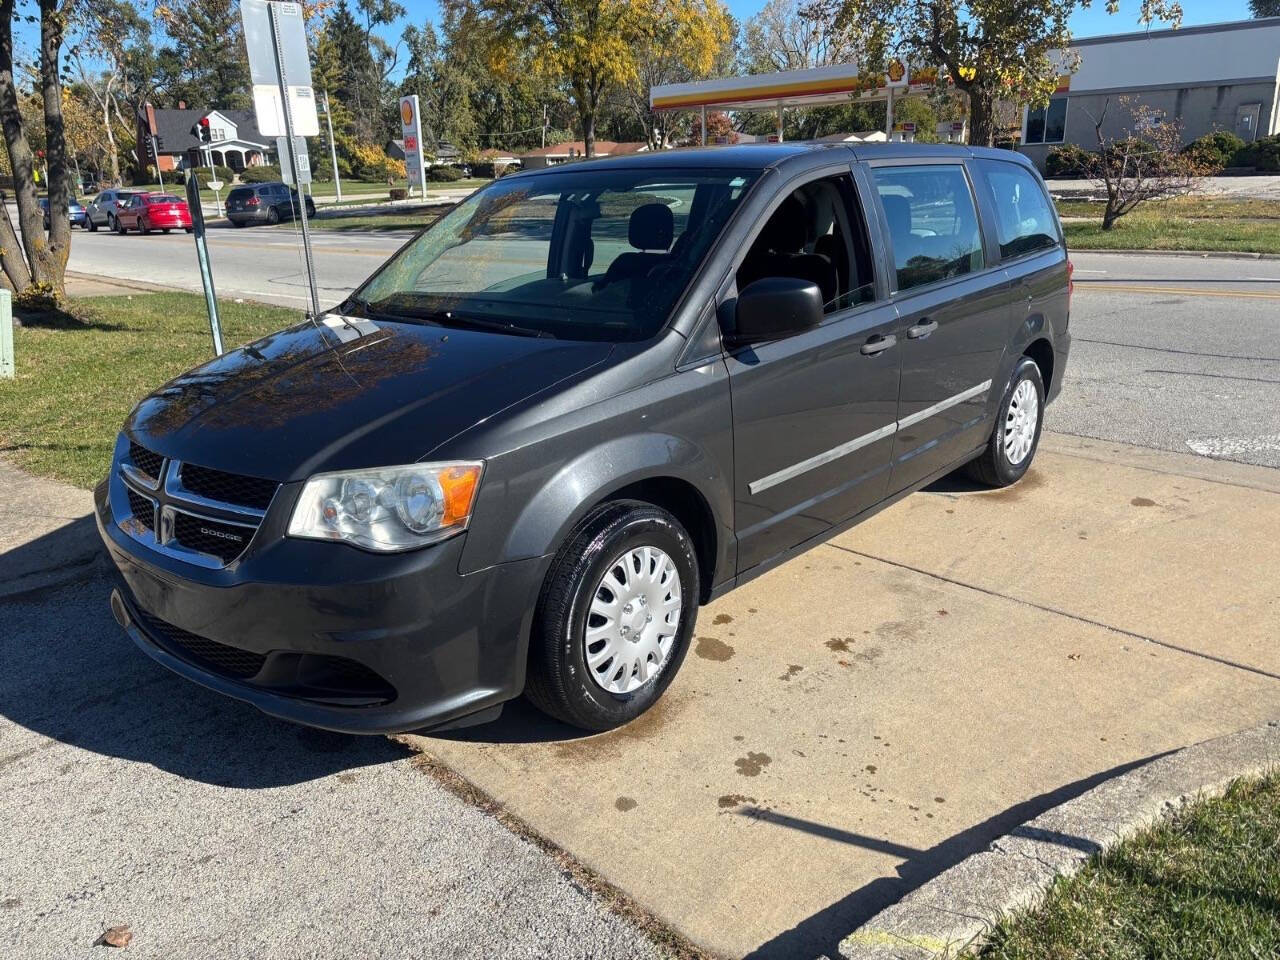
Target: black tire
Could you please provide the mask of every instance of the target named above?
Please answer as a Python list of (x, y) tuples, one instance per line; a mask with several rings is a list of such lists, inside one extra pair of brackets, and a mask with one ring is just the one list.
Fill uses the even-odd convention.
[(171, 230), (171, 228), (162, 228), (162, 233), (166, 235), (170, 234)]
[(194, 229), (193, 227), (185, 227), (184, 230), (186, 234), (192, 234)]
[[(233, 226), (237, 228), (242, 228), (246, 225), (245, 221), (241, 220), (231, 220)], [(187, 231), (190, 232), (190, 230)]]
[(109, 213), (107, 217), (107, 226), (110, 231), (114, 232), (118, 232), (118, 220), (114, 215)]
[(91, 232), (97, 232), (98, 228), (97, 223), (90, 217), (86, 217), (86, 228)]
[[(1002, 398), (993, 430), (986, 447), (979, 456), (965, 466), (965, 472), (975, 481), (993, 487), (1005, 487), (1017, 482), (1028, 470), (1037, 450), (1043, 423), (1045, 404), (1045, 389), (1038, 365), (1031, 358), (1023, 356), (1018, 361)], [(1017, 388), (1026, 380), (1033, 385), (1037, 401), (1035, 429), (1029, 452), (1017, 463), (1012, 463), (1006, 453), (1004, 438), (1006, 422), (1010, 415), (1010, 406)]]
[(151, 229), (144, 219), (139, 218), (138, 227), (140, 233), (144, 235), (148, 235), (151, 233)]
[(128, 234), (128, 229), (118, 218), (112, 218), (114, 226), (113, 227), (116, 233), (122, 236)]
[(267, 220), (268, 224), (273, 225), (280, 223), (281, 218), (279, 210), (274, 206), (268, 209)]
[[(648, 710), (669, 686), (687, 654), (695, 624), (699, 594), (699, 568), (692, 539), (675, 517), (658, 507), (638, 501), (617, 501), (601, 505), (578, 525), (557, 554), (547, 575), (535, 614), (531, 640), (526, 696), (540, 710), (572, 726), (599, 732), (626, 724)], [(586, 659), (585, 634), (591, 598), (607, 571), (624, 553), (638, 546), (657, 546), (671, 558), (680, 582), (682, 607), (672, 646), (659, 672), (636, 690), (626, 693), (610, 693), (592, 677)]]

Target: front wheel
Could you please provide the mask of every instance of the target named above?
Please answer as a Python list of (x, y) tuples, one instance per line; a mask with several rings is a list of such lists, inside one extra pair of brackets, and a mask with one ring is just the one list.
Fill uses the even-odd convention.
[(605, 731), (629, 722), (649, 709), (671, 683), (687, 652), (696, 617), (699, 594), (698, 564), (692, 540), (681, 524), (666, 510), (639, 501), (620, 501), (604, 504), (583, 519), (552, 562), (535, 615), (526, 694), (538, 708), (562, 721), (592, 731)]
[(1015, 483), (1027, 472), (1037, 449), (1043, 421), (1045, 389), (1038, 365), (1030, 358), (1023, 355), (1018, 362), (1002, 399), (993, 431), (983, 452), (966, 466), (967, 473), (978, 482), (995, 487), (1003, 487)]

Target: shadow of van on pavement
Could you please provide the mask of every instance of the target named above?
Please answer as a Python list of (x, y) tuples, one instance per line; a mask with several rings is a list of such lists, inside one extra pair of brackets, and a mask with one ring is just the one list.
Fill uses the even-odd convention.
[(4, 735), (4, 724), (14, 724), (51, 739), (103, 755), (149, 764), (179, 776), (212, 784), (251, 789), (297, 784), (347, 769), (392, 761), (409, 755), (403, 747), (383, 737), (357, 737), (300, 727), (268, 716), (239, 701), (209, 691), (166, 670), (141, 652), (118, 626), (108, 610), (109, 579), (99, 577), (23, 599), (0, 601), (0, 726), (0, 768), (14, 751), (12, 738)]

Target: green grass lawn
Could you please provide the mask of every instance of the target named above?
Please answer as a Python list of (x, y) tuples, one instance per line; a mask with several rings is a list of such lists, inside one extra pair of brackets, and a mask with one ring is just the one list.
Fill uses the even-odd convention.
[(1193, 250), (1228, 252), (1280, 253), (1280, 201), (1247, 200), (1207, 197), (1184, 197), (1146, 203), (1118, 220), (1111, 231), (1101, 229), (1102, 204), (1070, 200), (1057, 202), (1059, 214), (1068, 219), (1064, 226), (1069, 247), (1082, 250), (1100, 249)]
[[(126, 416), (143, 396), (174, 376), (212, 357), (211, 339), (202, 296), (183, 292), (78, 299), (71, 304), (70, 316), (21, 318), (24, 325), (15, 329), (16, 379), (0, 381), (0, 449), (28, 471), (90, 487), (105, 475), (116, 436)], [(222, 302), (221, 317), (224, 343), (229, 349), (301, 320), (300, 311), (252, 303)]]
[(1197, 801), (1164, 822), (1091, 861), (1079, 875), (1057, 881), (1040, 908), (1015, 915), (997, 926), (980, 956), (989, 960), (1202, 960), (1257, 960), (1280, 957), (1280, 774), (1235, 783), (1222, 798)]

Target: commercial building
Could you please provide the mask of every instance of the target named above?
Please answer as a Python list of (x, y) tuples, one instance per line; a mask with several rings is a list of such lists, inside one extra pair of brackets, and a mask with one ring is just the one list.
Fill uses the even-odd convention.
[(1134, 120), (1118, 101), (1127, 97), (1131, 106), (1146, 105), (1160, 120), (1179, 123), (1185, 142), (1215, 130), (1233, 131), (1247, 142), (1280, 132), (1280, 18), (1261, 19), (1082, 39), (1075, 42), (1070, 53), (1080, 56), (1078, 70), (1063, 77), (1058, 91), (1045, 108), (1024, 110), (1021, 150), (1042, 167), (1047, 153), (1056, 145), (1075, 144), (1088, 149), (1097, 149), (1096, 118), (1103, 117), (1102, 133), (1108, 138), (1124, 136)]

